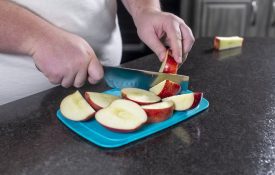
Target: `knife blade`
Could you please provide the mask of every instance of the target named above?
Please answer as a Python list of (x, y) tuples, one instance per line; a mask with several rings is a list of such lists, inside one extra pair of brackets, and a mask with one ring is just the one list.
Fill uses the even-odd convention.
[(187, 90), (188, 87), (189, 77), (184, 75), (173, 74), (169, 74), (163, 73), (144, 70), (135, 69), (119, 67), (105, 66), (104, 67), (104, 78), (108, 86), (112, 88), (121, 88), (132, 87), (139, 88), (147, 90), (157, 84), (164, 80), (170, 80), (177, 83), (181, 85), (182, 90)]

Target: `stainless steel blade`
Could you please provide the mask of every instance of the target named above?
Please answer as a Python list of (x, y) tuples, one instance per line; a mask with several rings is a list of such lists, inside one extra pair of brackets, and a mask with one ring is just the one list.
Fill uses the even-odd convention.
[(180, 84), (182, 88), (182, 90), (187, 90), (188, 86), (189, 77), (184, 75), (170, 74), (149, 71), (143, 70), (134, 69), (119, 67), (104, 66), (104, 74), (105, 72), (104, 78), (109, 87), (115, 88), (119, 88), (134, 87), (148, 90), (148, 89), (164, 80), (170, 80), (172, 81)]

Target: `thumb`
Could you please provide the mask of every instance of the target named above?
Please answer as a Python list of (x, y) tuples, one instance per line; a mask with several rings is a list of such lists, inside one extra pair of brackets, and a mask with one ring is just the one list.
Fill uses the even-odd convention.
[(102, 78), (104, 74), (103, 68), (101, 64), (98, 60), (99, 59), (94, 58), (94, 60), (93, 58), (89, 64), (88, 71), (88, 80), (91, 84), (95, 84), (102, 79)]

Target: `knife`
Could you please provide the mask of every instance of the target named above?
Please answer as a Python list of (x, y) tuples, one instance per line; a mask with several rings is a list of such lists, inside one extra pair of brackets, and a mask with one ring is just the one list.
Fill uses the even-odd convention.
[(163, 81), (164, 80), (170, 80), (177, 83), (181, 85), (182, 90), (187, 90), (188, 88), (189, 77), (184, 75), (173, 74), (169, 74), (163, 73), (144, 70), (135, 69), (119, 67), (105, 66), (104, 67), (104, 78), (108, 86), (112, 88), (121, 88), (132, 87), (139, 88), (147, 90), (157, 84)]

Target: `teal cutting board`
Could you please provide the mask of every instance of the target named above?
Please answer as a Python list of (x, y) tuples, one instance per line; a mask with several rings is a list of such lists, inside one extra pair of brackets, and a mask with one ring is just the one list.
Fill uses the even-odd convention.
[[(138, 140), (148, 136), (165, 129), (187, 119), (195, 115), (208, 108), (209, 103), (204, 97), (200, 103), (197, 107), (191, 110), (180, 112), (178, 111), (174, 112), (173, 116), (166, 120), (162, 122), (151, 124), (147, 124), (138, 130), (130, 133), (120, 133), (111, 131), (107, 129), (102, 126), (94, 119), (87, 121), (82, 122), (72, 121), (65, 118), (61, 113), (59, 109), (57, 112), (57, 116), (60, 121), (69, 128), (76, 133), (82, 137), (95, 144), (101, 147), (112, 148), (119, 147)], [(103, 92), (105, 93), (120, 96), (120, 89), (113, 89)]]

